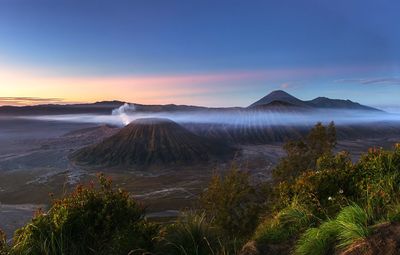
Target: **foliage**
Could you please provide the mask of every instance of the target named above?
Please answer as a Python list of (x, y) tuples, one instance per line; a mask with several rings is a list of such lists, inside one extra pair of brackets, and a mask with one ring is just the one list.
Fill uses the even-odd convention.
[(319, 123), (317, 123), (310, 131), (306, 138), (296, 141), (289, 141), (283, 147), (287, 155), (280, 160), (273, 172), (273, 176), (276, 183), (283, 181), (291, 181), (304, 171), (311, 169), (315, 169), (318, 158), (331, 155), (334, 147), (336, 146), (336, 129), (334, 123), (332, 122), (326, 127)]
[(357, 180), (357, 186), (359, 193), (359, 198), (360, 202), (364, 203), (369, 210), (379, 217), (386, 213), (389, 205), (396, 203), (400, 198), (400, 175), (399, 171), (400, 167), (400, 145), (398, 144), (394, 147), (394, 151), (386, 151), (382, 149), (378, 149), (374, 148), (369, 150), (367, 154), (364, 154), (355, 166), (357, 173), (355, 177)]
[(335, 221), (327, 221), (322, 224), (317, 228), (309, 228), (299, 239), (295, 248), (295, 254), (300, 255), (325, 255), (332, 254), (334, 249), (334, 245), (338, 230), (337, 225)]
[(273, 244), (281, 243), (287, 241), (303, 231), (314, 224), (315, 220), (316, 220), (310, 212), (304, 207), (294, 202), (293, 204), (285, 208), (279, 212), (272, 218), (266, 218), (266, 220), (258, 226), (257, 230), (255, 231), (254, 240), (261, 246), (272, 243)]
[(352, 164), (348, 153), (342, 152), (334, 156), (323, 156), (318, 160), (317, 171), (305, 171), (297, 178), (291, 182), (281, 182), (277, 187), (277, 191), (280, 203), (281, 204), (290, 204), (293, 199), (297, 200), (308, 207), (313, 213), (321, 217), (335, 214), (343, 206), (348, 205), (348, 199), (354, 197), (355, 193)]
[[(393, 151), (388, 151), (381, 149), (371, 149), (353, 164), (349, 154), (345, 152), (340, 152), (335, 155), (328, 149), (335, 144), (332, 134), (330, 142), (310, 144), (314, 141), (328, 141), (327, 136), (324, 137), (321, 126), (317, 125), (318, 132), (312, 130), (309, 136), (304, 140), (287, 143), (288, 156), (282, 159), (274, 173), (275, 180), (273, 209), (277, 212), (273, 215), (280, 215), (290, 205), (295, 202), (301, 204), (316, 219), (327, 220), (318, 227), (312, 227), (313, 224), (318, 224), (319, 220), (314, 220), (308, 227), (300, 227), (295, 224), (286, 226), (278, 220), (276, 216), (268, 218), (258, 227), (254, 238), (258, 245), (274, 244), (299, 238), (295, 250), (295, 254), (331, 254), (335, 251), (346, 247), (367, 237), (370, 233), (371, 226), (385, 220), (400, 221), (400, 144), (396, 145)], [(282, 173), (286, 173), (290, 177), (286, 179)], [(329, 132), (334, 133), (334, 125)], [(320, 154), (316, 159), (311, 156)], [(283, 166), (286, 171), (281, 171)], [(323, 143), (327, 146), (319, 146)], [(293, 170), (297, 166), (297, 170)]]
[(358, 205), (354, 204), (354, 205), (346, 207), (340, 212), (336, 218), (336, 222), (338, 225), (338, 248), (344, 248), (355, 242), (365, 238), (370, 234), (369, 224), (371, 223), (370, 218), (366, 211)]
[[(285, 146), (288, 155), (280, 161), (274, 172), (274, 181), (257, 186), (252, 185), (249, 174), (234, 167), (223, 176), (214, 174), (208, 187), (202, 194), (200, 198), (201, 213), (185, 213), (174, 223), (162, 227), (148, 223), (144, 217), (145, 209), (123, 190), (113, 188), (111, 182), (102, 175), (99, 176), (99, 185), (78, 186), (73, 193), (59, 200), (55, 200), (47, 213), (40, 212), (24, 227), (15, 232), (13, 247), (8, 247), (4, 235), (0, 231), (0, 255), (13, 254), (23, 254), (144, 254), (150, 251), (154, 254), (191, 255), (229, 255), (238, 254), (241, 245), (253, 237), (252, 248), (259, 249), (263, 252), (262, 247), (266, 247), (268, 252), (281, 251), (303, 255), (334, 254), (369, 236), (373, 227), (383, 221), (400, 221), (400, 143), (391, 151), (380, 149), (371, 149), (354, 164), (347, 152), (332, 153), (336, 141), (336, 132), (333, 123), (326, 127), (319, 123), (312, 129), (307, 137), (299, 141), (288, 142)], [(258, 226), (261, 209), (265, 217)]]
[(0, 255), (4, 255), (8, 254), (9, 247), (8, 246), (6, 236), (4, 232), (0, 229)]
[(257, 200), (256, 190), (250, 183), (250, 175), (246, 172), (240, 171), (234, 167), (223, 177), (218, 175), (214, 175), (206, 191), (201, 196), (201, 207), (205, 212), (214, 225), (222, 235), (232, 240), (238, 237), (245, 237), (251, 234), (255, 228), (258, 222), (258, 215), (260, 210), (260, 204)]
[(111, 181), (99, 174), (99, 188), (95, 188), (94, 185), (86, 186), (81, 185), (71, 194), (59, 200), (55, 200), (47, 213), (40, 212), (24, 227), (16, 231), (12, 252), (16, 254), (126, 254), (134, 250), (146, 250), (152, 248), (152, 238), (158, 232), (157, 228), (144, 220), (144, 208), (129, 196), (126, 191), (113, 189)]
[(188, 254), (199, 255), (203, 255), (212, 254), (213, 250), (216, 249), (218, 243), (215, 231), (206, 220), (206, 215), (203, 213), (199, 215), (192, 213), (186, 213), (175, 223), (167, 227), (163, 239), (163, 245), (162, 252), (166, 254), (177, 255), (184, 255)]
[(227, 240), (221, 237), (214, 227), (208, 221), (205, 213), (185, 212), (174, 224), (167, 226), (161, 235), (159, 254), (182, 255), (206, 255), (210, 254), (221, 255), (230, 255), (237, 254), (242, 244), (236, 240)]
[(369, 216), (365, 210), (356, 204), (353, 204), (342, 209), (335, 219), (326, 221), (317, 228), (310, 228), (301, 236), (296, 245), (295, 250), (295, 254), (300, 255), (325, 255), (334, 253), (335, 248), (343, 249), (354, 243), (367, 237), (371, 233), (370, 228), (370, 220)]

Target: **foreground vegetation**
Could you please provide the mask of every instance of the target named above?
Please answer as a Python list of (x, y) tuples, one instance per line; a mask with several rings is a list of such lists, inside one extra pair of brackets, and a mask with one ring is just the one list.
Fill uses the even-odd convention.
[(303, 140), (287, 142), (284, 148), (288, 154), (276, 165), (271, 182), (254, 184), (247, 172), (235, 167), (223, 176), (215, 175), (199, 200), (199, 205), (191, 211), (183, 212), (175, 223), (158, 225), (147, 221), (145, 217), (145, 208), (124, 191), (113, 187), (111, 181), (99, 174), (98, 184), (77, 187), (74, 192), (54, 202), (47, 212), (39, 211), (27, 225), (16, 231), (12, 244), (7, 244), (5, 236), (0, 231), (0, 255), (11, 254), (167, 254), (175, 255), (282, 254), (314, 255), (323, 254), (374, 254), (378, 251), (382, 254), (397, 254), (400, 241), (400, 145), (396, 145), (393, 150), (371, 149), (353, 164), (347, 152), (334, 153), (336, 142), (336, 131), (333, 123), (326, 127), (318, 123)]

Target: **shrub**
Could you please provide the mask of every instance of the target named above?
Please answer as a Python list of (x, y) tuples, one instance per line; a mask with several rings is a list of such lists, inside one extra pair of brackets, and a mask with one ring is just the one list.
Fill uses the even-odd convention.
[(233, 167), (224, 177), (217, 175), (213, 176), (207, 190), (202, 193), (200, 201), (202, 209), (203, 209), (213, 224), (224, 237), (233, 240), (238, 237), (245, 237), (251, 234), (254, 230), (258, 222), (258, 216), (260, 209), (260, 204), (257, 197), (255, 188), (251, 186), (248, 172), (240, 171)]
[(0, 255), (7, 255), (8, 253), (9, 248), (7, 242), (6, 236), (4, 232), (0, 229)]
[(273, 176), (276, 183), (283, 181), (290, 181), (294, 179), (306, 170), (314, 170), (316, 166), (318, 157), (319, 158), (326, 155), (332, 155), (333, 148), (336, 146), (336, 129), (334, 124), (332, 121), (327, 128), (320, 123), (317, 123), (310, 131), (308, 135), (303, 139), (296, 141), (289, 141), (283, 147), (287, 155), (281, 159), (273, 171)]
[(162, 242), (161, 241), (163, 247), (161, 249), (163, 254), (180, 255), (192, 254), (195, 255), (204, 255), (213, 254), (213, 252), (217, 247), (218, 244), (217, 235), (215, 231), (206, 220), (206, 215), (203, 213), (199, 215), (194, 213), (186, 213), (174, 224), (167, 226)]
[(303, 231), (314, 224), (315, 220), (316, 220), (310, 212), (304, 207), (294, 202), (293, 204), (277, 213), (272, 219), (268, 218), (257, 228), (255, 232), (254, 239), (258, 246), (263, 246), (269, 244), (278, 244), (287, 241)]
[(106, 179), (103, 175), (99, 175), (100, 188), (95, 188), (94, 185), (86, 186), (79, 185), (74, 192), (62, 199), (54, 201), (52, 206), (47, 213), (40, 212), (24, 227), (16, 231), (12, 252), (18, 254), (127, 254), (133, 250), (144, 250), (151, 249), (153, 236), (158, 232), (157, 227), (147, 223), (144, 219), (144, 208), (129, 196), (127, 192), (113, 189), (110, 180)]
[(400, 174), (398, 171), (400, 168), (400, 146), (396, 146), (394, 151), (387, 151), (380, 149), (370, 149), (367, 154), (364, 154), (356, 165), (358, 175), (356, 176), (357, 180), (357, 185), (360, 202), (364, 203), (369, 210), (378, 217), (384, 216), (387, 212), (388, 205), (395, 203), (400, 199)]
[(351, 244), (355, 242), (363, 239), (367, 237), (370, 233), (369, 222), (370, 224), (370, 218), (366, 211), (358, 205), (355, 204), (350, 206), (346, 207), (340, 212), (336, 218), (336, 222), (338, 226), (338, 248), (345, 248)]
[(295, 254), (300, 255), (324, 255), (333, 254), (334, 249), (338, 230), (336, 222), (330, 220), (322, 224), (317, 228), (311, 228), (306, 231), (299, 239), (295, 248)]
[(339, 211), (341, 207), (348, 204), (348, 199), (354, 197), (356, 192), (355, 184), (353, 179), (354, 173), (348, 153), (344, 153), (339, 153), (335, 156), (329, 156), (321, 157), (318, 161), (317, 171), (308, 171), (304, 172), (292, 182), (282, 182), (278, 185), (276, 190), (278, 194), (280, 204), (290, 204), (294, 198), (304, 205), (308, 207), (312, 212), (320, 217), (333, 216)]
[(371, 232), (369, 222), (370, 218), (366, 211), (356, 204), (353, 204), (342, 209), (335, 219), (326, 221), (317, 228), (309, 228), (299, 239), (295, 247), (295, 254), (300, 255), (319, 255), (334, 254), (335, 248), (343, 249), (354, 243), (367, 237)]

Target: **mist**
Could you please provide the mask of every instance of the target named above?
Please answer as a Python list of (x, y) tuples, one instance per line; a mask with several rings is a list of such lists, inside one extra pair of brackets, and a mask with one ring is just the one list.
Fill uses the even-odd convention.
[(190, 123), (197, 124), (217, 124), (235, 126), (283, 126), (287, 125), (294, 126), (306, 126), (314, 124), (318, 122), (327, 123), (333, 121), (338, 125), (364, 124), (369, 123), (400, 122), (400, 114), (395, 114), (383, 112), (344, 110), (331, 109), (298, 111), (283, 111), (236, 109), (217, 109), (189, 111), (169, 112), (142, 112), (136, 111), (134, 105), (125, 104), (114, 110), (108, 115), (84, 114), (51, 115), (31, 116), (25, 116), (20, 118), (50, 121), (70, 122), (81, 123), (108, 124), (122, 127), (139, 118), (166, 118), (182, 124), (186, 124)]

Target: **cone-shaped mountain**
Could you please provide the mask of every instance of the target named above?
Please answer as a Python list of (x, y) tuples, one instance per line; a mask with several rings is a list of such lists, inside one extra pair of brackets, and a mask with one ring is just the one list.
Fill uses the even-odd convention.
[(143, 165), (156, 164), (177, 163), (184, 162), (189, 163), (204, 161), (214, 158), (229, 155), (233, 152), (229, 146), (200, 137), (192, 133), (178, 124), (168, 119), (152, 118), (136, 119), (116, 134), (95, 145), (90, 146), (77, 151), (72, 156), (73, 160), (83, 163), (108, 166), (131, 165)]

